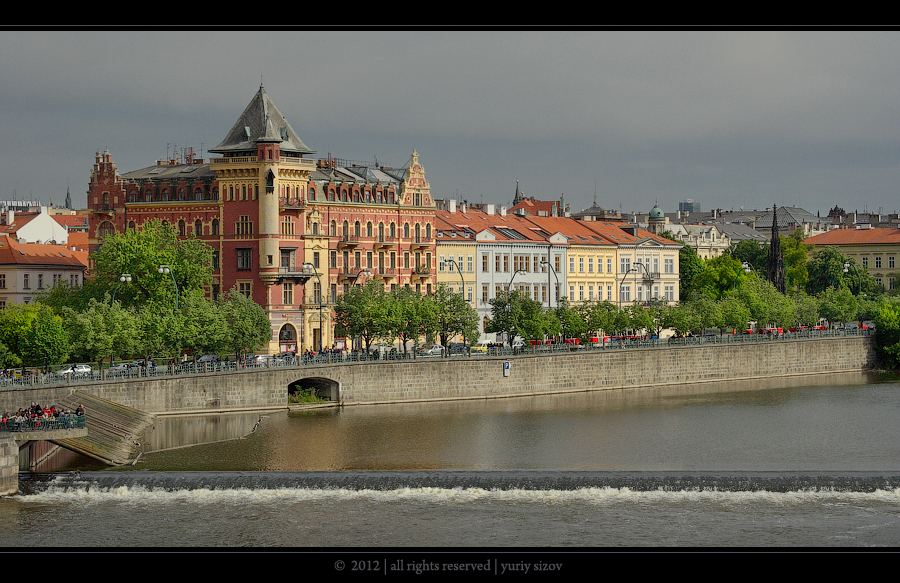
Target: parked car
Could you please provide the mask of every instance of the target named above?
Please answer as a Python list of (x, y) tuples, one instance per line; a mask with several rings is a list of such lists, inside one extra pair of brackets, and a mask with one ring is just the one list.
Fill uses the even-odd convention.
[(92, 367), (86, 364), (71, 364), (57, 371), (57, 375), (65, 377), (66, 376), (75, 376), (75, 377), (87, 375), (92, 373)]
[(123, 374), (128, 372), (133, 367), (131, 363), (118, 363), (111, 366), (107, 369), (107, 374)]
[(474, 353), (486, 354), (488, 350), (489, 343), (485, 342), (480, 342), (475, 345), (471, 347), (471, 352)]
[(419, 348), (417, 351), (417, 354), (423, 356), (441, 356), (445, 353), (445, 348), (441, 345), (436, 344), (428, 347)]
[(218, 362), (221, 360), (219, 356), (215, 354), (204, 354), (197, 359), (197, 363), (211, 363)]
[(450, 347), (450, 355), (468, 355), (471, 347), (465, 343), (453, 343)]
[(264, 354), (262, 355), (253, 355), (246, 357), (245, 361), (245, 365), (250, 366), (265, 366), (269, 364), (274, 361), (274, 357), (272, 355)]

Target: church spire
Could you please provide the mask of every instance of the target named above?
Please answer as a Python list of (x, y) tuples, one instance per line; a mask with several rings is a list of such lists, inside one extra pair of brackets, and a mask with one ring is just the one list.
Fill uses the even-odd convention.
[(786, 290), (784, 266), (783, 255), (780, 246), (780, 238), (777, 217), (777, 205), (773, 205), (772, 227), (768, 258), (766, 268), (767, 278), (780, 293), (784, 294)]

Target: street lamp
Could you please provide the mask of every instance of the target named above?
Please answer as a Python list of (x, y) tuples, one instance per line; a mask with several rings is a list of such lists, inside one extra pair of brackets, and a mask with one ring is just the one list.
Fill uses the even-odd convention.
[(111, 305), (113, 305), (115, 300), (116, 293), (118, 288), (121, 283), (130, 282), (132, 281), (132, 276), (127, 273), (122, 273), (118, 279), (118, 282), (114, 288), (111, 300)]
[(464, 289), (465, 281), (461, 271), (460, 265), (452, 258), (448, 258), (445, 262), (454, 266), (455, 266), (460, 276), (460, 294), (464, 295)]
[(854, 264), (852, 264), (849, 262), (845, 262), (843, 268), (843, 273), (849, 273), (849, 268), (852, 267), (857, 277), (858, 282), (858, 286), (857, 295), (862, 296), (861, 283), (861, 275), (859, 271)]
[(323, 306), (323, 299), (324, 289), (322, 288), (321, 281), (316, 267), (312, 263), (304, 262), (301, 266), (305, 268), (307, 267), (311, 268), (319, 283), (319, 293), (320, 295), (318, 300), (319, 306), (320, 318), (319, 322), (320, 326), (320, 338), (319, 351), (321, 352), (324, 340)]
[[(510, 288), (514, 278), (519, 272), (525, 273), (525, 269), (516, 269), (513, 273), (506, 287), (507, 311), (508, 309), (511, 316), (512, 312), (512, 308), (510, 298)], [(509, 338), (510, 346), (512, 346), (513, 339)]]
[(619, 300), (618, 302), (620, 310), (622, 305), (622, 286), (626, 277), (629, 273), (633, 273), (638, 271), (637, 267), (632, 267), (624, 273), (620, 281), (620, 284), (618, 292)]
[(175, 309), (178, 310), (179, 294), (179, 290), (173, 274), (171, 268), (167, 265), (160, 265), (158, 271), (159, 273), (164, 274), (169, 274), (173, 282), (175, 289), (176, 296)]
[[(559, 306), (559, 283), (558, 276), (555, 270), (548, 260), (542, 258), (540, 262), (541, 265), (547, 265), (551, 270), (553, 274), (556, 281), (556, 295), (557, 309)], [(565, 333), (562, 315), (558, 313), (560, 321), (562, 339), (565, 343)], [(548, 308), (549, 306), (549, 299), (548, 301)]]

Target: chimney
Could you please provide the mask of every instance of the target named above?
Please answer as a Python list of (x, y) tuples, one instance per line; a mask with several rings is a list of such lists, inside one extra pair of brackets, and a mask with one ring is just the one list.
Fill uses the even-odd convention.
[(456, 211), (456, 202), (458, 202), (454, 199), (450, 199), (449, 202), (449, 212), (451, 213), (455, 213)]
[(15, 215), (13, 210), (8, 210), (7, 213), (7, 225), (11, 225), (14, 221)]
[(493, 215), (494, 213), (494, 208), (495, 208), (494, 204), (487, 204), (485, 207), (485, 213), (489, 215)]
[(500, 206), (500, 215), (502, 216), (506, 216), (506, 210), (507, 210), (505, 206)]

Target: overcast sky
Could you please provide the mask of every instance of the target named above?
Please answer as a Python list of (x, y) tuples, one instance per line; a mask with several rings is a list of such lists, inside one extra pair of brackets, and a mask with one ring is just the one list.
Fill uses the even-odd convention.
[(186, 146), (204, 154), (221, 142), (261, 84), (307, 146), (324, 156), (405, 166), (416, 149), (435, 197), (509, 205), (517, 188), (541, 200), (564, 198), (574, 212), (592, 205), (646, 213), (657, 201), (665, 212), (675, 212), (680, 201), (694, 198), (704, 210), (794, 205), (825, 215), (832, 206), (886, 213), (900, 211), (900, 33), (888, 31), (307, 31), (279, 30), (145, 31), (7, 31), (0, 32), (1, 200), (24, 199), (63, 204), (67, 187), (76, 206), (83, 208), (95, 152), (108, 149), (121, 173), (149, 166)]

